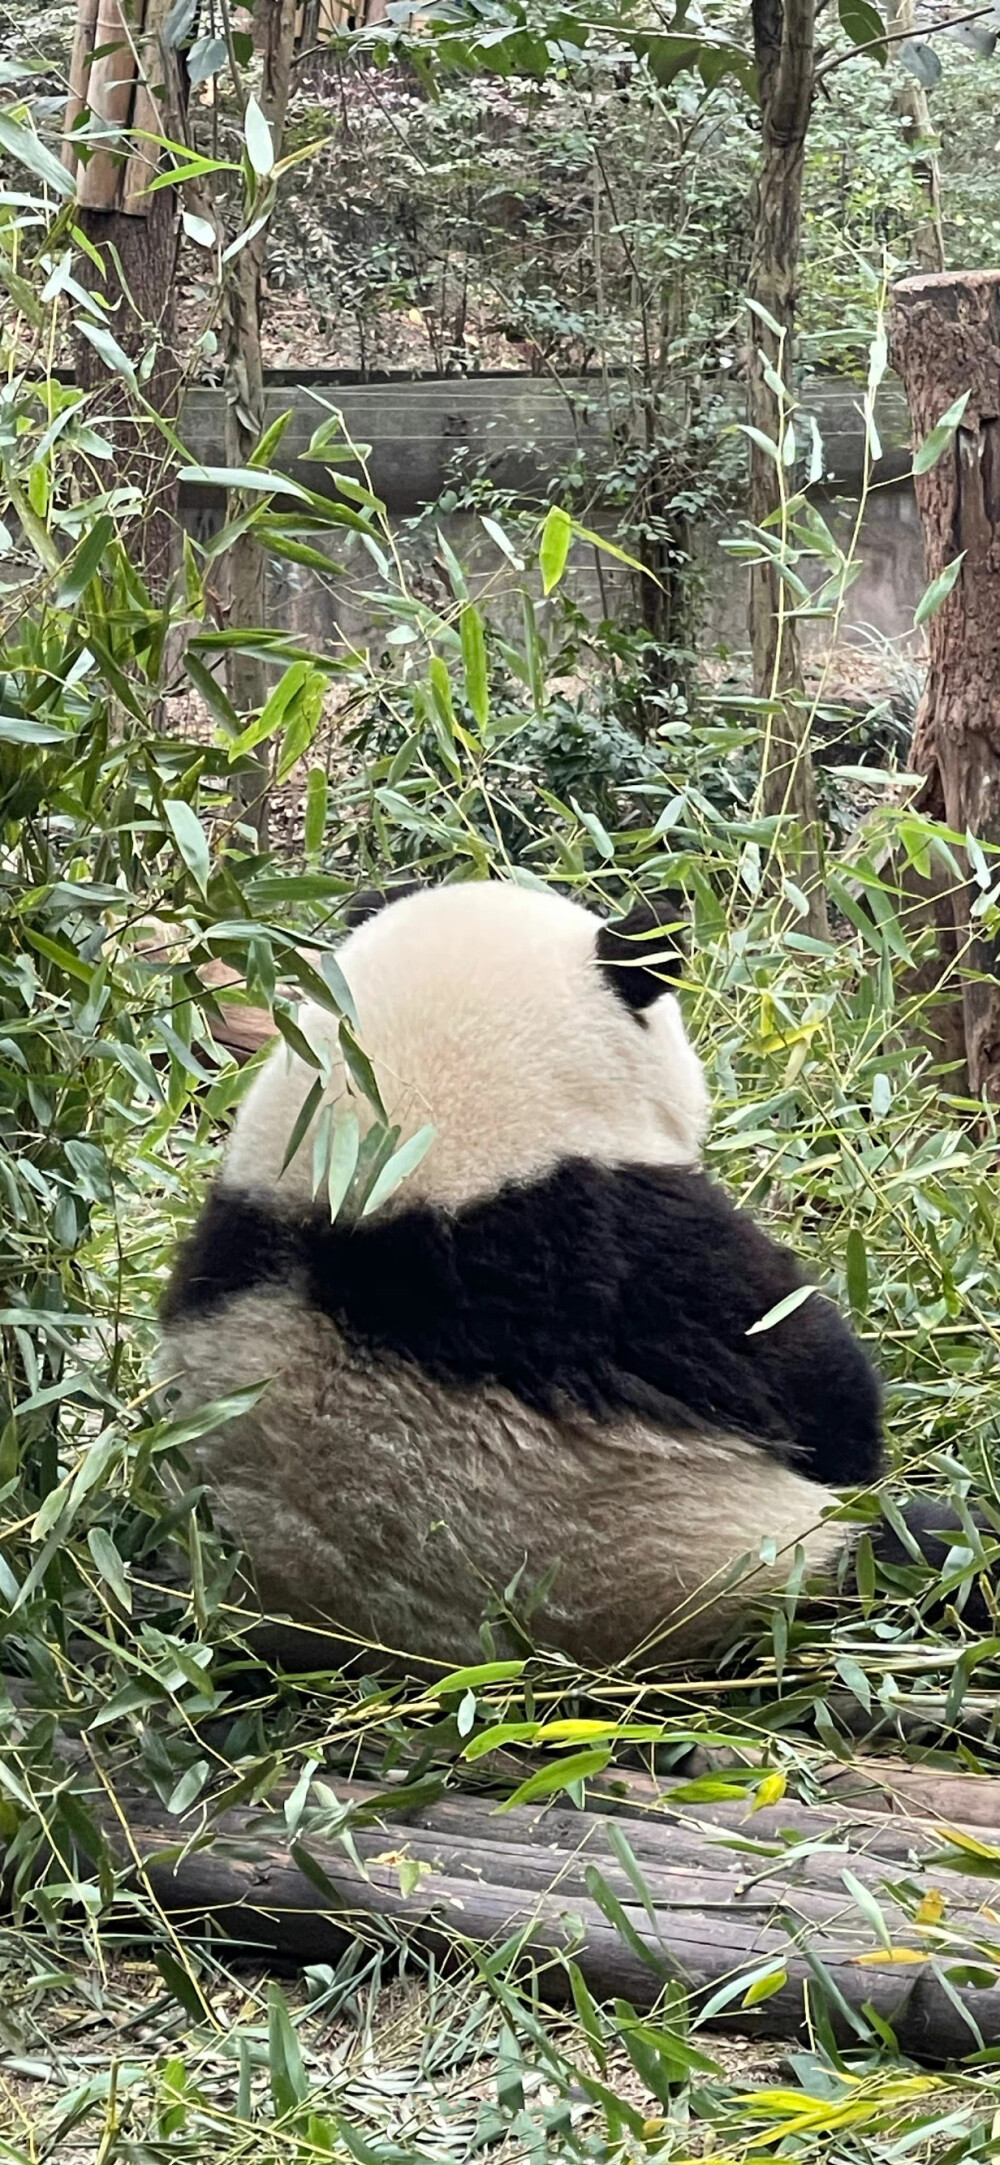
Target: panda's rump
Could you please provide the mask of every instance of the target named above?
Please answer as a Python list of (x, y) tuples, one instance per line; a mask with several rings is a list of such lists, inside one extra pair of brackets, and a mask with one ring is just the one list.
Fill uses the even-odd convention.
[[(206, 1403), (272, 1378), (257, 1406), (200, 1443), (196, 1453), (221, 1521), (247, 1552), (265, 1610), (327, 1623), (375, 1645), (453, 1663), (481, 1658), (480, 1619), (518, 1574), (518, 1604), (531, 1610), (531, 1589), (552, 1575), (549, 1590), (530, 1618), (531, 1636), (589, 1664), (617, 1662), (644, 1645), (661, 1660), (680, 1659), (716, 1637), (736, 1599), (727, 1578), (741, 1557), (750, 1556), (754, 1588), (783, 1584), (797, 1542), (814, 1573), (832, 1564), (843, 1544), (843, 1529), (819, 1522), (832, 1494), (741, 1438), (689, 1430), (675, 1436), (631, 1414), (611, 1423), (573, 1415), (552, 1419), (494, 1383), (455, 1388), (406, 1360), (376, 1361), (286, 1284), (236, 1294), (220, 1312), (188, 1318), (164, 1337), (163, 1372), (179, 1385), (185, 1406)], [(765, 1540), (778, 1552), (772, 1563), (758, 1560)]]

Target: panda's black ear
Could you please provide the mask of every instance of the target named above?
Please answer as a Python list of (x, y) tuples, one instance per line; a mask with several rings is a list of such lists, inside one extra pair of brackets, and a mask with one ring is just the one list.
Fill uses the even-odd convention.
[(359, 891), (348, 902), (341, 913), (343, 922), (348, 930), (353, 930), (378, 914), (391, 904), (421, 891), (421, 883), (417, 881), (399, 882), (385, 890), (373, 888)]
[(640, 900), (623, 919), (602, 926), (597, 938), (597, 956), (602, 971), (618, 997), (634, 1013), (639, 1014), (661, 997), (669, 982), (680, 976), (684, 963), (683, 937), (688, 921), (685, 897), (679, 890), (668, 890)]

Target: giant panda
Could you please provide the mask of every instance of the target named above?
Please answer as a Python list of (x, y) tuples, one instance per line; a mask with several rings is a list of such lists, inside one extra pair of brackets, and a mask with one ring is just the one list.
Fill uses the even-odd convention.
[[(262, 1606), (395, 1654), (456, 1665), (482, 1658), (484, 1615), (515, 1584), (535, 1643), (589, 1667), (688, 1661), (733, 1627), (751, 1597), (784, 1584), (797, 1555), (810, 1578), (831, 1583), (853, 1534), (833, 1512), (841, 1489), (870, 1486), (882, 1471), (881, 1390), (871, 1363), (829, 1298), (817, 1292), (763, 1333), (752, 1329), (805, 1279), (795, 1257), (764, 1234), (700, 1168), (709, 1101), (673, 986), (680, 966), (674, 898), (646, 900), (615, 926), (553, 891), (491, 880), (418, 890), (362, 910), (338, 953), (387, 1115), (405, 1138), (431, 1122), (435, 1139), (414, 1172), (369, 1216), (347, 1223), (312, 1198), (310, 1138), (285, 1162), (315, 1071), (279, 1042), (242, 1103), (216, 1184), (175, 1267), (163, 1307), (163, 1369), (191, 1407), (267, 1382), (258, 1402), (204, 1441), (201, 1465), (216, 1514), (250, 1559)], [(300, 1025), (327, 1063), (326, 1098), (375, 1118), (344, 1065), (334, 1016), (313, 1006)], [(946, 1506), (911, 1503), (911, 1525), (922, 1550), (941, 1564), (959, 1519)], [(881, 1536), (886, 1561), (909, 1563), (908, 1550), (887, 1527)]]

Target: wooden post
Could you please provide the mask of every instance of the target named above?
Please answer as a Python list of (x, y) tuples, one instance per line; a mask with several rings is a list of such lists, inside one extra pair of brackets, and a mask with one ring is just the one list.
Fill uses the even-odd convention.
[[(88, 27), (93, 26), (93, 41), (84, 52), (84, 77), (71, 86), (71, 96), (79, 100), (78, 112), (88, 108), (92, 121), (117, 131), (128, 131), (132, 125), (137, 79), (136, 29), (142, 30), (141, 20), (132, 25), (124, 17), (120, 0), (99, 0), (95, 13), (91, 13), (91, 0), (86, 0)], [(86, 163), (78, 157), (71, 138), (67, 146), (71, 159), (76, 161), (77, 199), (80, 208), (107, 211), (122, 207), (125, 164), (121, 151), (112, 146), (95, 149)]]
[(163, 132), (164, 122), (150, 84), (160, 84), (163, 72), (158, 35), (165, 9), (157, 0), (79, 0), (71, 67), (63, 162), (76, 175), (78, 203), (81, 209), (148, 218), (154, 201), (145, 190), (159, 163), (154, 145), (133, 140), (127, 148), (98, 147), (86, 160), (80, 156), (77, 132), (81, 115), (88, 114), (99, 127), (148, 136)]
[[(266, 224), (241, 248), (225, 293), (225, 340), (227, 411), (226, 449), (228, 466), (239, 470), (248, 466), (264, 424), (264, 384), (261, 327), (263, 273), (270, 227)], [(258, 0), (254, 28), (264, 61), (259, 101), (271, 131), (275, 160), (280, 160), (291, 84), (296, 14), (295, 0)], [(239, 535), (228, 553), (229, 629), (250, 631), (265, 621), (266, 559), (253, 533)], [(265, 754), (254, 755), (237, 776), (234, 794), (243, 821), (255, 829), (261, 846), (266, 846), (270, 765)], [(228, 663), (228, 691), (241, 719), (262, 708), (267, 694), (266, 667), (258, 655), (232, 651)], [(230, 495), (230, 516), (236, 519), (243, 505), (238, 491)]]
[[(911, 765), (925, 777), (924, 806), (962, 834), (969, 832), (979, 843), (1000, 843), (1000, 323), (1000, 271), (923, 275), (899, 282), (893, 293), (891, 356), (906, 391), (916, 444), (923, 441), (950, 406), (966, 392), (970, 395), (960, 427), (936, 464), (914, 482), (923, 529), (928, 581), (935, 580), (960, 556), (963, 560), (954, 588), (928, 622), (929, 670), (915, 730)], [(951, 897), (955, 933), (965, 956), (962, 990), (966, 1055), (972, 1092), (1000, 1103), (1000, 996), (996, 944), (969, 914), (978, 888), (972, 880)]]

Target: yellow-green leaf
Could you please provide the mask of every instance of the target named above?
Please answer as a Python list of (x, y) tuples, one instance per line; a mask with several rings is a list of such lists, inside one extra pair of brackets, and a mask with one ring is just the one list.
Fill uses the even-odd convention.
[(553, 506), (546, 517), (539, 546), (539, 564), (542, 576), (543, 591), (546, 596), (552, 592), (563, 576), (566, 566), (573, 529), (573, 523), (568, 513), (558, 506)]
[(489, 692), (486, 644), (482, 618), (477, 608), (471, 603), (462, 608), (460, 620), (460, 630), (465, 676), (466, 696), (479, 730), (486, 728), (489, 717)]

